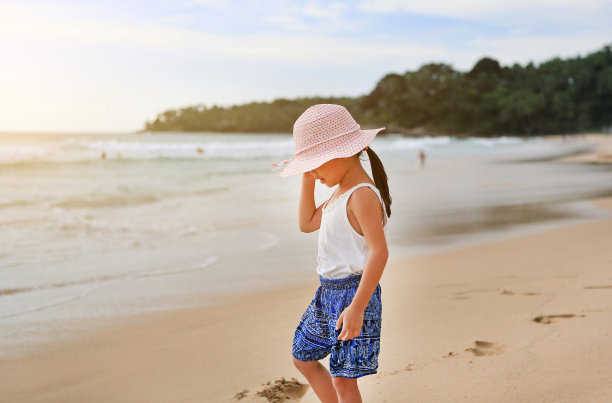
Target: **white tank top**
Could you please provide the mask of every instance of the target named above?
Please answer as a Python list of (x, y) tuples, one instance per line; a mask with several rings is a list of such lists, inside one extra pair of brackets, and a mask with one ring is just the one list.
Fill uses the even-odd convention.
[(343, 278), (348, 276), (362, 273), (369, 253), (369, 249), (365, 241), (365, 237), (357, 232), (351, 225), (347, 215), (347, 202), (353, 191), (360, 187), (368, 186), (376, 193), (382, 205), (383, 211), (383, 229), (386, 234), (387, 216), (385, 206), (379, 191), (376, 187), (369, 183), (360, 183), (337, 197), (330, 205), (327, 201), (322, 210), (321, 222), (318, 239), (317, 273), (324, 278), (332, 279)]

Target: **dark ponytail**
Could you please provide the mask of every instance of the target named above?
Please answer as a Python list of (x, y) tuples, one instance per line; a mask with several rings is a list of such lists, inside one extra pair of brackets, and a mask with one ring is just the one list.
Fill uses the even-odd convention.
[(390, 217), (391, 213), (391, 204), (392, 200), (389, 191), (387, 175), (381, 161), (375, 152), (369, 147), (367, 147), (366, 150), (368, 157), (370, 161), (371, 169), (373, 177), (375, 184), (378, 189), (380, 193), (386, 208), (387, 216)]

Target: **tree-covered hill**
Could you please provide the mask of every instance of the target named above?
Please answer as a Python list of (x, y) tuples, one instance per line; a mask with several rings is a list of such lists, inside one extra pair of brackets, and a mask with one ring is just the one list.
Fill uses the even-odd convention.
[(293, 123), (306, 108), (316, 103), (335, 103), (344, 105), (364, 127), (385, 126), (388, 132), (423, 132), (462, 135), (492, 135), (509, 134), (520, 135), (610, 131), (612, 127), (612, 50), (609, 44), (601, 50), (582, 57), (566, 59), (555, 58), (535, 66), (532, 62), (526, 65), (501, 66), (496, 60), (485, 56), (468, 72), (455, 71), (449, 64), (425, 64), (417, 71), (400, 74), (389, 74), (382, 78), (370, 94), (354, 98), (319, 98), (278, 99), (271, 102), (256, 102), (228, 107), (207, 107), (200, 105), (161, 112), (153, 122), (146, 122), (145, 131), (172, 131), (255, 132), (291, 132)]

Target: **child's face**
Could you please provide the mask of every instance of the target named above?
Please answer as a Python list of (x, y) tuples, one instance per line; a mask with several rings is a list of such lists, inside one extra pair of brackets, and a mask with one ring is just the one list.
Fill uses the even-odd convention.
[(346, 163), (346, 158), (337, 158), (326, 162), (317, 168), (308, 172), (316, 179), (320, 179), (320, 183), (324, 184), (328, 187), (332, 187), (339, 183), (340, 180), (346, 171), (347, 168)]

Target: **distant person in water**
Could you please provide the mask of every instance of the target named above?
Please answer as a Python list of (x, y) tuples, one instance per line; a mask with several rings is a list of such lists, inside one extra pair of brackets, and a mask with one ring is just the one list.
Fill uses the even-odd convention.
[(102, 159), (106, 159), (106, 153), (104, 152), (102, 152), (101, 157)]
[(423, 150), (420, 150), (419, 155), (420, 165), (422, 169), (425, 165), (426, 156)]

